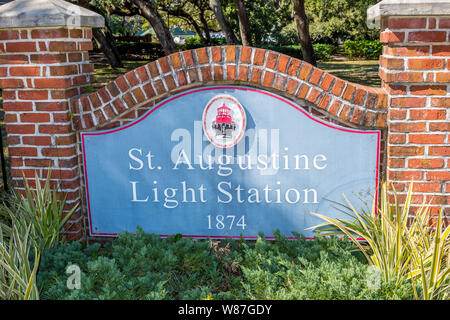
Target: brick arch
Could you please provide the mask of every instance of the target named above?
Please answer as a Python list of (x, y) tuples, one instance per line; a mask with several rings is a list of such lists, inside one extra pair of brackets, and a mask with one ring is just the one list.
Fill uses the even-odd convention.
[(301, 60), (269, 50), (243, 46), (217, 46), (194, 49), (175, 53), (144, 65), (121, 76), (96, 92), (72, 99), (70, 103), (72, 115), (73, 126), (76, 131), (89, 130), (117, 126), (117, 120), (124, 117), (132, 120), (143, 113), (136, 110), (141, 107), (149, 108), (157, 101), (171, 95), (194, 87), (218, 84), (236, 84), (262, 88), (277, 93), (295, 101), (305, 102), (323, 114), (352, 127), (386, 128), (386, 114), (387, 96), (383, 89), (359, 85), (338, 78)]

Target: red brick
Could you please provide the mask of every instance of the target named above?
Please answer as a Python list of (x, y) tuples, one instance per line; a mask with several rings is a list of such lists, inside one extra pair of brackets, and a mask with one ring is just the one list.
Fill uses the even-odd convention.
[[(155, 78), (155, 77), (159, 76), (159, 72), (155, 61), (153, 61), (146, 65), (150, 73), (151, 77)], [(183, 57), (185, 53), (186, 52), (186, 56), (188, 52), (190, 54), (192, 53), (190, 51), (184, 52), (183, 53)], [(191, 58), (192, 60), (192, 56), (190, 56)]]
[(339, 115), (339, 118), (345, 121), (347, 121), (351, 113), (352, 109), (349, 105), (344, 105), (344, 106), (341, 111)]
[(9, 124), (7, 123), (5, 127), (8, 134), (34, 134), (36, 130), (35, 129), (35, 125), (33, 124)]
[(442, 29), (449, 29), (450, 27), (450, 18), (441, 17), (439, 20), (439, 28)]
[(450, 46), (448, 45), (435, 45), (433, 46), (432, 47), (432, 55), (435, 56), (450, 56)]
[(430, 46), (406, 46), (404, 47), (386, 47), (387, 49), (387, 54), (397, 56), (402, 56), (400, 57), (407, 56), (428, 56), (430, 51)]
[[(331, 100), (331, 96), (327, 94), (324, 94), (320, 100), (317, 105), (320, 109), (322, 109), (326, 110)], [(361, 111), (361, 115), (362, 117), (362, 113)]]
[(414, 32), (409, 32), (408, 39), (409, 42), (444, 42), (447, 40), (446, 37), (446, 32), (444, 31), (416, 31)]
[[(395, 158), (392, 158), (388, 159), (388, 166), (391, 168), (404, 168), (405, 164), (405, 159)], [(395, 190), (400, 191), (401, 191), (405, 188), (404, 187), (400, 188), (399, 187), (398, 185), (402, 185), (400, 184), (395, 183), (394, 186), (395, 186)]]
[(410, 143), (417, 144), (443, 144), (445, 140), (445, 134), (409, 134), (408, 138), (408, 142)]
[(339, 111), (342, 104), (339, 100), (334, 100), (328, 110), (329, 113), (333, 115), (337, 115), (338, 111)]
[(0, 30), (0, 40), (18, 40), (19, 38), (19, 32), (16, 30)]
[(317, 100), (320, 94), (320, 91), (314, 88), (312, 88), (309, 93), (306, 99), (308, 101), (312, 103), (316, 103)]
[(22, 91), (18, 91), (18, 95), (19, 99), (24, 100), (47, 100), (49, 97), (48, 91), (46, 90), (20, 90)]
[(301, 63), (302, 63), (301, 60), (294, 58), (292, 58), (289, 65), (287, 72), (288, 74), (292, 76), (296, 76), (300, 67)]
[(39, 125), (39, 131), (40, 133), (49, 134), (56, 134), (63, 133), (61, 134), (73, 132), (70, 126), (71, 125), (60, 125), (52, 124), (50, 125)]
[(309, 79), (309, 83), (316, 85), (318, 85), (323, 74), (323, 71), (317, 68), (313, 68), (313, 71)]
[(267, 87), (271, 87), (272, 85), (273, 80), (275, 75), (273, 72), (267, 71), (266, 71), (263, 78), (262, 83), (263, 86)]
[(410, 119), (413, 120), (445, 120), (446, 114), (445, 110), (433, 109), (412, 109), (414, 110), (410, 110)]
[(423, 155), (424, 153), (424, 147), (410, 146), (389, 146), (388, 151), (391, 156), (414, 156)]
[(168, 62), (167, 57), (162, 57), (157, 60), (161, 69), (161, 70), (163, 74), (170, 72), (171, 72), (170, 66), (169, 66)]
[(52, 140), (50, 136), (23, 136), (23, 143), (26, 145), (46, 146), (48, 146), (52, 144)]
[(389, 58), (382, 56), (380, 58), (380, 65), (388, 69), (398, 70), (402, 70), (404, 67), (404, 60), (402, 59)]
[(450, 83), (450, 73), (448, 72), (437, 72), (435, 81), (438, 83)]
[(349, 83), (347, 83), (347, 85), (342, 96), (342, 98), (350, 102), (352, 100), (353, 96), (353, 95), (356, 90), (355, 86)]
[(299, 78), (302, 80), (306, 81), (308, 79), (309, 75), (310, 74), (313, 67), (311, 64), (304, 62), (303, 62), (301, 66), (301, 68), (298, 77)]
[(388, 140), (390, 144), (405, 144), (406, 142), (406, 134), (396, 134), (392, 133), (388, 135)]
[(422, 179), (423, 173), (420, 171), (396, 171), (388, 170), (388, 176), (390, 180), (404, 180), (409, 181), (414, 180), (418, 180)]
[(220, 46), (214, 46), (216, 47), (211, 47), (211, 55), (212, 61), (217, 63), (222, 61), (222, 50)]
[(403, 122), (399, 123), (395, 122), (390, 124), (390, 130), (393, 132), (422, 132), (426, 131), (426, 123), (424, 122)]
[(67, 29), (53, 29), (49, 28), (47, 29), (35, 29), (31, 31), (31, 37), (34, 39), (42, 39), (61, 38), (67, 38), (69, 34)]
[(61, 52), (76, 51), (77, 51), (77, 43), (73, 41), (50, 41), (49, 44), (49, 51)]
[(266, 50), (262, 49), (255, 49), (254, 62), (253, 60), (254, 65), (262, 66), (264, 62), (264, 58), (266, 53)]
[(29, 77), (40, 76), (40, 67), (26, 66), (18, 66), (16, 67), (10, 67), (9, 70), (10, 76), (18, 76)]
[(411, 94), (416, 95), (446, 95), (447, 93), (447, 88), (446, 86), (434, 85), (411, 85), (410, 90)]
[(73, 75), (78, 74), (78, 69), (76, 65), (68, 65), (64, 66), (51, 66), (50, 69), (50, 74), (53, 76), (58, 76)]
[(389, 119), (392, 120), (399, 120), (406, 119), (407, 113), (407, 111), (405, 110), (400, 110), (390, 109), (389, 112)]
[(39, 89), (52, 88), (58, 88), (60, 89), (65, 88), (69, 88), (73, 85), (71, 79), (63, 78), (36, 78), (38, 79), (34, 79), (34, 87)]
[(389, 18), (388, 20), (387, 27), (390, 29), (422, 29), (426, 27), (427, 23), (427, 18), (423, 17), (425, 18)]
[(321, 88), (326, 91), (328, 91), (330, 88), (333, 81), (334, 81), (334, 77), (331, 75), (327, 73), (326, 73), (322, 80), (320, 84), (320, 88)]
[(23, 80), (19, 79), (0, 79), (0, 88), (24, 88), (25, 86)]
[(286, 72), (287, 65), (289, 61), (289, 56), (282, 54), (281, 54), (278, 60), (277, 69), (278, 71), (282, 72)]
[(39, 123), (42, 122), (50, 122), (50, 114), (46, 113), (22, 113), (20, 116), (21, 122)]
[(240, 59), (241, 63), (245, 63), (249, 64), (251, 62), (251, 58), (252, 48), (247, 46), (243, 46), (241, 49)]
[[(239, 72), (238, 76), (238, 80), (243, 81), (248, 81), (248, 69), (250, 69), (246, 66), (240, 65), (238, 70)], [(209, 73), (210, 73), (209, 67), (208, 69)]]
[(226, 62), (236, 62), (236, 46), (232, 45), (228, 45), (230, 46), (226, 46), (225, 52), (226, 54)]
[(404, 97), (400, 98), (392, 98), (391, 101), (391, 106), (396, 107), (408, 107), (412, 108), (421, 107), (425, 107), (426, 102), (426, 98), (407, 97)]
[(28, 157), (37, 156), (37, 151), (36, 147), (11, 147), (11, 145), (8, 149), (9, 155), (12, 156)]
[(34, 42), (9, 42), (11, 43), (6, 43), (6, 52), (36, 52), (37, 50), (36, 43)]
[(430, 181), (445, 181), (450, 180), (450, 171), (429, 171), (427, 172), (426, 173), (426, 179)]
[(450, 131), (450, 122), (430, 122), (429, 125), (429, 130), (432, 131), (440, 131), (445, 132)]
[(450, 156), (450, 146), (430, 146), (428, 152), (429, 155), (432, 156)]
[(432, 98), (431, 101), (431, 106), (434, 107), (446, 107), (446, 108), (450, 107), (450, 98)]
[(197, 60), (199, 64), (205, 64), (209, 62), (209, 58), (207, 53), (207, 49), (208, 48), (205, 47), (201, 48), (195, 49), (197, 56)]
[(429, 159), (425, 159), (419, 158), (417, 159), (409, 159), (408, 162), (408, 167), (411, 168), (418, 168), (427, 169), (442, 168), (444, 165), (444, 160), (440, 158)]
[(336, 78), (336, 80), (332, 88), (332, 93), (337, 96), (340, 96), (342, 92), (345, 85), (345, 82), (343, 80)]
[(12, 55), (0, 55), (0, 64), (28, 64), (28, 56), (19, 54), (16, 54)]
[[(176, 53), (171, 54), (169, 57), (170, 60), (174, 69), (176, 70), (177, 69), (182, 68), (182, 65), (180, 55), (177, 51)], [(146, 81), (148, 80), (148, 76), (145, 80), (141, 77), (141, 79), (142, 81)], [(138, 74), (141, 76), (141, 74), (138, 70)], [(145, 73), (146, 75), (146, 72)]]
[(399, 32), (385, 31), (380, 34), (380, 41), (384, 43), (395, 43), (404, 42), (405, 38), (405, 33), (403, 32)]
[(413, 185), (413, 192), (423, 192), (427, 193), (436, 192), (441, 192), (441, 183), (431, 182), (414, 182)]
[(306, 84), (301, 84), (301, 85), (297, 93), (297, 97), (301, 98), (302, 99), (306, 98), (306, 96), (310, 88), (310, 86)]
[(43, 148), (41, 151), (43, 156), (48, 157), (68, 157), (76, 154), (76, 152), (75, 147), (68, 147), (70, 148), (62, 147), (54, 147), (50, 148)]
[(71, 29), (70, 28), (69, 33), (70, 38), (74, 38), (78, 39), (83, 38), (83, 31), (79, 29)]
[(294, 94), (299, 82), (295, 80), (291, 79), (289, 79), (287, 84), (286, 87), (286, 92), (292, 95)]
[(411, 69), (424, 69), (422, 70), (431, 69), (441, 69), (444, 67), (445, 61), (444, 59), (409, 59), (408, 62), (408, 68)]

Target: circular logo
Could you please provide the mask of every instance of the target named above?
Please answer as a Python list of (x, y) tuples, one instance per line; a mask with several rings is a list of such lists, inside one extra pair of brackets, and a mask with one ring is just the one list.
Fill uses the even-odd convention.
[(223, 94), (216, 96), (209, 101), (204, 110), (202, 120), (204, 133), (210, 142), (217, 147), (226, 148), (236, 145), (244, 135), (246, 124), (246, 120), (245, 111), (242, 106), (236, 98), (230, 95)]

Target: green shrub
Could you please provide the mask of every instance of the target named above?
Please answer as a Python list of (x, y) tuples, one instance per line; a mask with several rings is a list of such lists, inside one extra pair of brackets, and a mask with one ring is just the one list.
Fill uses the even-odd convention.
[(313, 44), (313, 47), (315, 55), (317, 60), (328, 60), (331, 56), (332, 54), (336, 52), (337, 48), (337, 47), (331, 44), (327, 44), (315, 43), (317, 44)]
[(344, 299), (413, 299), (412, 286), (407, 282), (399, 288), (381, 282), (373, 287), (369, 287), (371, 273), (368, 270), (368, 266), (360, 255), (350, 252), (355, 248), (347, 241), (337, 240), (336, 238), (310, 241), (303, 240), (289, 241), (278, 235), (275, 246), (259, 237), (253, 249), (247, 248), (241, 268), (246, 279), (244, 285), (246, 298), (255, 299)]
[[(404, 286), (394, 288), (391, 284), (381, 283), (379, 287), (372, 289), (368, 287), (368, 265), (361, 252), (352, 252), (355, 248), (350, 242), (335, 239), (299, 240), (286, 240), (278, 232), (276, 241), (267, 241), (260, 237), (257, 241), (225, 240), (221, 241), (207, 240), (195, 240), (187, 238), (173, 237), (162, 239), (155, 235), (150, 235), (138, 230), (136, 236), (128, 233), (121, 235), (109, 245), (102, 248), (97, 244), (87, 246), (80, 243), (71, 243), (63, 244), (43, 253), (37, 279), (42, 299), (260, 299), (408, 299), (413, 297), (413, 291), (409, 282)], [(81, 290), (69, 290), (66, 286), (67, 276), (64, 271), (71, 264), (77, 264), (81, 270)]]
[(351, 59), (357, 58), (370, 59), (375, 60), (373, 59), (378, 59), (382, 52), (383, 44), (378, 40), (364, 40), (360, 41), (344, 41), (344, 50), (348, 55)]
[(226, 43), (225, 39), (219, 38), (211, 38), (211, 43), (207, 45), (201, 42), (201, 41), (200, 37), (196, 36), (196, 37), (187, 38), (184, 44), (178, 46), (180, 50), (188, 50), (207, 46), (226, 45)]
[[(267, 45), (262, 45), (257, 47), (282, 53), (295, 58), (303, 59), (302, 51), (300, 45), (289, 45), (285, 46)], [(336, 51), (336, 46), (329, 44), (320, 44), (318, 43), (313, 45), (314, 52), (317, 60), (328, 60), (332, 54)]]
[(117, 42), (116, 45), (119, 52), (122, 56), (129, 56), (133, 54), (140, 55), (147, 55), (149, 60), (156, 60), (161, 57), (166, 56), (160, 43), (144, 42)]

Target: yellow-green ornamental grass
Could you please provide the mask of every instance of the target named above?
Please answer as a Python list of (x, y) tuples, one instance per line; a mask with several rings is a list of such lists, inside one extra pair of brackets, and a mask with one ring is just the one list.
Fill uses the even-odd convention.
[[(416, 214), (410, 216), (413, 183), (411, 182), (404, 205), (400, 205), (397, 200), (397, 195), (394, 190), (394, 203), (389, 203), (386, 183), (382, 187), (380, 206), (377, 211), (375, 200), (371, 212), (357, 211), (344, 195), (348, 206), (344, 206), (351, 220), (335, 219), (316, 213), (311, 213), (327, 222), (311, 228), (322, 231), (318, 235), (346, 235), (352, 240), (365, 256), (370, 264), (374, 265), (380, 270), (383, 280), (387, 282), (393, 280), (398, 284), (402, 281), (409, 279), (413, 282), (416, 299), (449, 299), (450, 283), (450, 226), (443, 228), (442, 209), (437, 218), (437, 223), (434, 227), (429, 225), (430, 213), (430, 207), (423, 202)], [(358, 242), (358, 237), (366, 239)], [(417, 291), (417, 286), (421, 289)]]
[[(0, 299), (25, 300), (31, 299), (35, 300), (39, 299), (39, 292), (36, 285), (36, 274), (39, 266), (40, 252), (53, 247), (60, 241), (60, 230), (77, 207), (76, 204), (71, 211), (64, 215), (65, 199), (59, 201), (56, 190), (51, 190), (50, 183), (50, 169), (44, 187), (41, 187), (39, 176), (35, 177), (36, 190), (32, 190), (24, 177), (25, 197), (15, 192), (7, 202), (0, 205), (0, 215), (4, 218), (0, 220)], [(34, 263), (32, 268), (29, 259), (31, 250), (34, 250)]]

